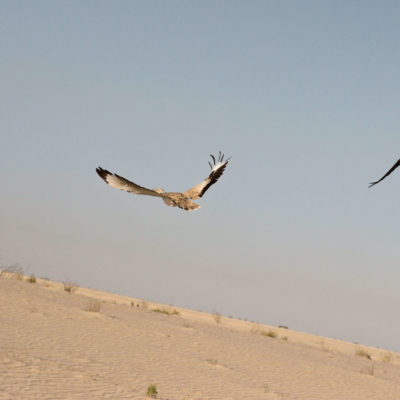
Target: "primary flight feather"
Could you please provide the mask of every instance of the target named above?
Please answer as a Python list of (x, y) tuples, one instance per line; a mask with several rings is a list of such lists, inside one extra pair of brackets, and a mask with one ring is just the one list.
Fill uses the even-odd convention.
[(220, 151), (217, 159), (211, 154), (212, 161), (209, 164), (211, 168), (211, 172), (207, 178), (202, 182), (184, 192), (166, 192), (162, 189), (148, 189), (134, 183), (123, 177), (105, 170), (100, 167), (96, 168), (96, 172), (106, 183), (115, 188), (135, 194), (152, 196), (157, 197), (161, 197), (168, 206), (180, 208), (189, 211), (199, 209), (200, 205), (190, 200), (191, 199), (195, 200), (201, 198), (211, 185), (217, 182), (222, 175), (227, 165), (230, 158), (224, 160), (224, 155)]
[(371, 187), (378, 183), (384, 179), (393, 172), (396, 168), (400, 166), (400, 158), (388, 171), (385, 175), (378, 180), (374, 182), (371, 182), (369, 187)]

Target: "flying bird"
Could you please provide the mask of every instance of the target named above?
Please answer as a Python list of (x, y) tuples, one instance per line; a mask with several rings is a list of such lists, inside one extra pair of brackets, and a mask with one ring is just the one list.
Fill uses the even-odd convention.
[(384, 179), (393, 172), (396, 168), (400, 166), (400, 158), (390, 169), (385, 175), (378, 180), (370, 183), (369, 187), (371, 187), (378, 183)]
[(171, 207), (178, 207), (187, 211), (195, 210), (201, 207), (200, 205), (191, 201), (202, 197), (211, 185), (215, 184), (222, 175), (227, 165), (230, 158), (224, 160), (224, 155), (220, 151), (218, 158), (211, 155), (212, 162), (209, 161), (211, 172), (205, 180), (199, 184), (181, 193), (179, 192), (165, 192), (162, 188), (152, 189), (148, 189), (138, 185), (116, 174), (110, 172), (100, 167), (96, 168), (96, 172), (106, 183), (115, 188), (135, 194), (152, 196), (157, 197), (161, 197), (166, 204)]

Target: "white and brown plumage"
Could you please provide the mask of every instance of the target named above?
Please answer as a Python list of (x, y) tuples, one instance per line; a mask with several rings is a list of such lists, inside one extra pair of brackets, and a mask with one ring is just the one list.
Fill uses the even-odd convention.
[(106, 183), (115, 188), (135, 194), (161, 197), (168, 206), (180, 208), (189, 211), (199, 209), (200, 205), (193, 202), (189, 199), (197, 199), (201, 198), (211, 185), (217, 182), (222, 175), (230, 158), (224, 160), (224, 155), (220, 152), (217, 160), (213, 155), (210, 155), (213, 161), (209, 163), (211, 169), (211, 173), (204, 181), (182, 193), (178, 192), (166, 192), (162, 189), (148, 189), (138, 185), (120, 176), (99, 167), (95, 170), (98, 174)]
[(389, 170), (385, 175), (378, 180), (370, 183), (369, 187), (371, 187), (378, 183), (384, 179), (393, 172), (396, 168), (400, 166), (400, 158)]

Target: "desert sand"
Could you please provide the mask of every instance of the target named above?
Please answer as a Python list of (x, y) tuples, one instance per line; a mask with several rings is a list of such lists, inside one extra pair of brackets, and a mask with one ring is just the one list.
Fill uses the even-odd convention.
[(146, 399), (149, 385), (154, 384), (158, 390), (157, 398), (165, 400), (226, 400), (230, 399), (245, 400), (271, 399), (334, 400), (400, 399), (400, 354), (313, 335), (180, 308), (80, 287), (71, 293), (65, 291), (62, 283), (39, 279), (30, 284), (25, 276), (17, 278), (14, 274), (1, 273), (0, 281), (0, 399)]

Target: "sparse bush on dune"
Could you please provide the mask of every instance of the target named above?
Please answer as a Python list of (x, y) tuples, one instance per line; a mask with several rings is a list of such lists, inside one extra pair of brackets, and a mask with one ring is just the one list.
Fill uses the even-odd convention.
[(271, 330), (265, 331), (264, 329), (262, 332), (261, 330), (261, 335), (264, 336), (270, 337), (273, 338), (277, 338), (277, 333)]
[(155, 312), (163, 314), (170, 316), (171, 315), (180, 315), (179, 310), (178, 312), (175, 308), (173, 311), (168, 311), (164, 309), (155, 308), (150, 311)]
[(36, 278), (34, 274), (31, 275), (31, 276), (27, 278), (27, 282), (30, 283), (36, 283)]
[(76, 291), (79, 287), (76, 282), (70, 281), (68, 281), (63, 283), (64, 287), (64, 291), (69, 292), (67, 293), (72, 293), (76, 292)]
[(90, 312), (99, 312), (101, 307), (101, 302), (97, 300), (93, 299), (89, 299), (89, 300), (85, 308), (85, 311)]
[(152, 398), (157, 398), (157, 394), (158, 394), (157, 388), (155, 384), (152, 384), (148, 386), (146, 396)]
[(365, 350), (361, 348), (356, 348), (355, 353), (357, 356), (364, 357), (370, 359), (371, 359), (371, 357), (369, 353)]
[(1, 278), (23, 280), (25, 270), (18, 264), (13, 264), (3, 269), (2, 268), (0, 275)]

